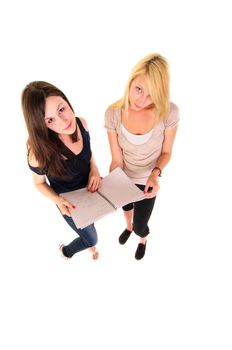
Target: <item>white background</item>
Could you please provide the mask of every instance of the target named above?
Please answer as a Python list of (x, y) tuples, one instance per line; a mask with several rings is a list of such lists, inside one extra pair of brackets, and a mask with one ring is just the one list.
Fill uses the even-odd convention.
[[(26, 1), (9, 1), (1, 7), (0, 33), (1, 37), (0, 93), (1, 99), (1, 245), (0, 253), (1, 275), (1, 339), (1, 349), (39, 349), (112, 349), (202, 350), (209, 349), (231, 350), (231, 305), (231, 174), (229, 167), (231, 160), (231, 51), (231, 16), (228, 1), (151, 1), (147, 0), (119, 1)], [(91, 132), (92, 146), (102, 175), (107, 175), (110, 159), (107, 136), (103, 126), (104, 111), (110, 103), (121, 97), (130, 71), (139, 59), (150, 52), (159, 52), (167, 58), (170, 64), (171, 82), (171, 99), (179, 106), (181, 119), (171, 162), (164, 171), (161, 188), (150, 224), (151, 233), (145, 258), (138, 262), (134, 258), (138, 240), (133, 235), (125, 246), (120, 246), (117, 240), (124, 227), (121, 211), (98, 222), (100, 259), (96, 262), (92, 261), (88, 252), (82, 252), (69, 261), (61, 260), (57, 244), (70, 242), (75, 236), (63, 220), (52, 203), (35, 190), (26, 161), (26, 132), (20, 104), (21, 91), (28, 82), (35, 80), (45, 80), (58, 86), (67, 96), (75, 109), (76, 115), (86, 117)]]

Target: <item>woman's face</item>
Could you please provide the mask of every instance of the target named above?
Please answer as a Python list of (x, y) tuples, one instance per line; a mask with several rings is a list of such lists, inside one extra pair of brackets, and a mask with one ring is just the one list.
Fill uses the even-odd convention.
[(50, 96), (46, 98), (45, 109), (45, 122), (47, 127), (58, 134), (69, 135), (73, 134), (75, 132), (76, 128), (76, 123), (75, 116), (72, 110), (68, 104), (62, 97), (58, 96)]
[(129, 96), (130, 108), (136, 111), (139, 111), (153, 104), (149, 93), (147, 79), (145, 75), (140, 75), (134, 79), (131, 84), (129, 91)]

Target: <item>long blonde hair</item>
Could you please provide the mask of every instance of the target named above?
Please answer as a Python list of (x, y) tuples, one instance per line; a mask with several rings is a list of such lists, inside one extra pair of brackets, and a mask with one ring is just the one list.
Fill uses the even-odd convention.
[(147, 55), (138, 62), (135, 66), (131, 72), (123, 97), (119, 100), (110, 105), (109, 108), (116, 109), (123, 109), (128, 110), (129, 104), (130, 104), (129, 97), (129, 92), (131, 84), (134, 79), (140, 75), (145, 75), (147, 78), (149, 91), (154, 107), (154, 111), (156, 115), (156, 120), (159, 121), (161, 120), (168, 114), (170, 106), (169, 93), (169, 69), (167, 60), (161, 55), (156, 53), (151, 54)]

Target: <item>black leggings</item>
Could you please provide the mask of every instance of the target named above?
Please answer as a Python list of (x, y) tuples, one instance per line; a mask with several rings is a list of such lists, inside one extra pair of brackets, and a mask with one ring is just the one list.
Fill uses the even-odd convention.
[[(122, 207), (124, 211), (129, 211), (133, 209), (134, 209), (133, 222), (133, 229), (136, 234), (141, 237), (146, 237), (149, 233), (149, 229), (148, 224), (147, 226), (149, 220), (155, 203), (156, 197), (152, 198), (146, 199), (144, 199), (140, 201), (132, 203), (130, 203)], [(136, 185), (139, 189), (144, 190), (145, 186), (143, 185), (138, 185), (139, 184)]]

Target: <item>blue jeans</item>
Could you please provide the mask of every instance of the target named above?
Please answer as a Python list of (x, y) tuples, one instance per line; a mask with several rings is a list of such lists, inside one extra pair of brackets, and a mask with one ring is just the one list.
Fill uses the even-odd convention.
[(79, 236), (79, 237), (75, 239), (69, 244), (63, 247), (63, 252), (65, 256), (70, 257), (71, 257), (76, 253), (83, 250), (96, 245), (98, 240), (96, 229), (95, 230), (94, 224), (92, 224), (82, 229), (76, 227), (76, 226), (72, 218), (66, 215), (63, 215), (64, 218), (69, 225)]

